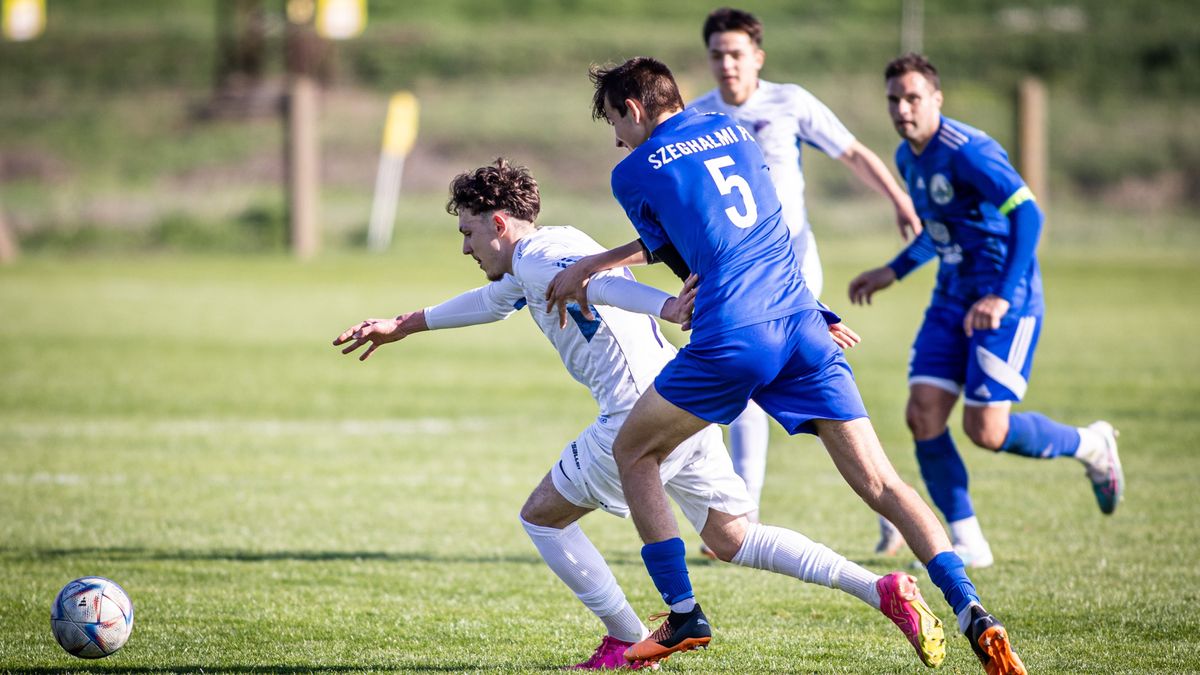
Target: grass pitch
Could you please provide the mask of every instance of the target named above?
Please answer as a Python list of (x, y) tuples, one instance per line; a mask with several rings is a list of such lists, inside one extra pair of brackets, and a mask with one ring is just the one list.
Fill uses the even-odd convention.
[[(0, 672), (547, 672), (586, 657), (602, 628), (540, 561), (515, 519), (524, 497), (595, 410), (586, 391), (567, 377), (551, 348), (524, 316), (495, 325), (413, 337), (360, 364), (328, 345), (337, 333), (358, 319), (426, 306), (483, 281), (447, 228), (401, 236), (396, 253), (383, 257), (333, 256), (305, 266), (280, 258), (29, 258), (0, 272)], [(1009, 626), (1019, 651), (1033, 672), (1197, 672), (1200, 486), (1199, 283), (1190, 251), (1055, 250), (1042, 257), (1050, 307), (1026, 408), (1078, 425), (1104, 416), (1121, 428), (1129, 497), (1112, 519), (1100, 516), (1080, 468), (1073, 461), (1039, 462), (975, 451), (954, 427), (998, 565), (972, 574), (988, 604)], [(674, 657), (665, 672), (913, 672), (922, 670), (906, 642), (886, 620), (842, 593), (692, 557), (692, 578), (717, 631), (711, 651)], [(848, 308), (843, 289), (852, 274), (887, 257), (892, 241), (822, 241), (829, 300), (866, 339), (851, 357), (875, 424), (901, 474), (920, 484), (902, 418), (906, 354), (931, 282), (928, 272), (880, 295), (872, 309)], [(763, 509), (767, 521), (794, 527), (881, 573), (913, 561), (872, 557), (876, 520), (846, 488), (813, 438), (787, 439), (775, 429)], [(117, 579), (136, 603), (136, 628), (124, 650), (99, 662), (79, 661), (59, 650), (49, 631), (49, 604), (63, 583), (86, 574)], [(640, 561), (632, 524), (598, 513), (583, 521), (639, 612), (661, 609)], [(965, 640), (953, 637), (943, 672), (980, 672)], [(921, 577), (926, 597), (949, 625), (954, 619), (934, 587)], [(640, 276), (673, 288), (661, 269)]]

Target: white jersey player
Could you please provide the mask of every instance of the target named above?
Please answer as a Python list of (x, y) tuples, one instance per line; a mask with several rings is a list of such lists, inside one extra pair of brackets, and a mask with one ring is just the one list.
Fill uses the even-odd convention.
[[(706, 17), (703, 32), (711, 69), (718, 86), (687, 105), (703, 112), (720, 112), (733, 118), (754, 136), (768, 164), (806, 286), (819, 298), (823, 285), (823, 273), (805, 204), (802, 147), (807, 144), (844, 163), (862, 183), (885, 196), (893, 204), (902, 237), (920, 233), (920, 221), (909, 198), (877, 155), (860, 143), (829, 108), (800, 85), (772, 83), (758, 78), (766, 57), (762, 45), (763, 24), (750, 13), (722, 7)], [(767, 415), (754, 402), (730, 425), (731, 449), (736, 470), (742, 476), (757, 504), (760, 498), (765, 475), (768, 437)]]
[[(534, 226), (540, 203), (536, 182), (526, 169), (500, 161), (454, 178), (448, 210), (457, 215), (465, 254), (475, 259), (491, 283), (429, 308), (387, 319), (369, 319), (349, 328), (333, 342), (348, 354), (369, 343), (360, 360), (366, 360), (378, 347), (419, 332), (499, 321), (524, 308), (554, 346), (571, 375), (589, 389), (599, 408), (599, 417), (566, 447), (521, 509), (520, 521), (546, 563), (605, 625), (607, 632), (592, 656), (573, 668), (602, 669), (628, 666), (625, 651), (650, 633), (626, 600), (609, 567), (576, 521), (597, 508), (626, 518), (629, 513), (611, 446), (627, 414), (675, 352), (649, 314), (686, 325), (690, 318), (696, 278), (689, 279), (678, 298), (637, 283), (626, 269), (597, 274), (588, 285), (591, 320), (574, 307), (566, 318), (546, 311), (545, 289), (558, 272), (582, 257), (606, 250), (576, 228)], [(850, 593), (883, 612), (900, 627), (927, 665), (944, 657), (944, 636), (940, 623), (925, 604), (912, 577), (898, 572), (882, 578), (794, 531), (749, 523), (744, 515), (756, 508), (741, 479), (735, 474), (718, 429), (711, 425), (682, 443), (660, 466), (665, 489), (719, 559), (750, 567), (770, 570)], [(857, 343), (857, 336), (841, 327), (830, 333), (843, 348)]]

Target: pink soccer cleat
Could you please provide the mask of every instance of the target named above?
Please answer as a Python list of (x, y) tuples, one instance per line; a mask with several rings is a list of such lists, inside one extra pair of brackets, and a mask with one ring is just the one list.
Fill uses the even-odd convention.
[[(625, 659), (624, 654), (635, 643), (623, 641), (606, 634), (594, 652), (587, 660), (566, 668), (566, 670), (596, 670), (619, 669), (639, 669), (650, 666), (641, 662), (631, 663)], [(654, 666), (651, 670), (658, 670)]]
[(941, 622), (924, 601), (914, 577), (901, 572), (894, 572), (881, 578), (876, 585), (881, 601), (880, 611), (897, 625), (914, 648), (922, 662), (928, 667), (937, 668), (945, 658), (945, 636)]

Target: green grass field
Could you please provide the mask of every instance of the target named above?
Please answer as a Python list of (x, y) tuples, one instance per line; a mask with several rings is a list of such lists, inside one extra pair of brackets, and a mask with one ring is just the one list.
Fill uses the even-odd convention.
[[(363, 365), (328, 344), (344, 327), (362, 318), (426, 306), (483, 281), (459, 249), (451, 220), (443, 215), (438, 227), (401, 233), (394, 253), (379, 258), (340, 253), (306, 265), (279, 257), (134, 256), (109, 258), (32, 256), (0, 270), (0, 629), (0, 672), (550, 672), (589, 654), (603, 629), (541, 563), (515, 517), (520, 504), (563, 447), (595, 414), (588, 392), (567, 377), (554, 352), (527, 318), (416, 338), (383, 349)], [(1050, 310), (1026, 407), (1080, 425), (1102, 416), (1121, 427), (1128, 499), (1113, 518), (1101, 518), (1081, 470), (1073, 461), (1037, 462), (971, 450), (960, 432), (977, 505), (999, 563), (973, 575), (990, 607), (1004, 620), (1032, 672), (1199, 672), (1200, 523), (1200, 380), (1200, 288), (1192, 247), (1146, 251), (1048, 246), (1042, 258)], [(692, 557), (692, 578), (717, 631), (712, 650), (675, 657), (663, 670), (676, 672), (913, 672), (921, 670), (908, 645), (882, 617), (841, 593)], [(846, 307), (842, 290), (854, 272), (884, 260), (895, 243), (882, 238), (823, 242), (827, 296), (866, 339), (851, 357), (880, 435), (903, 476), (920, 482), (902, 419), (906, 354), (931, 282), (928, 271), (881, 295), (872, 309)], [(814, 439), (787, 439), (775, 429), (764, 506), (766, 520), (794, 527), (880, 572), (913, 562), (872, 557), (876, 520), (847, 489)], [(60, 650), (49, 633), (49, 604), (63, 583), (84, 575), (104, 575), (120, 582), (137, 604), (136, 629), (124, 650), (100, 662), (77, 661)], [(583, 525), (609, 560), (637, 610), (648, 613), (662, 608), (640, 562), (632, 524), (597, 513)], [(965, 641), (955, 636), (943, 672), (981, 672)], [(935, 588), (922, 577), (926, 597), (946, 621), (954, 621)], [(661, 269), (641, 276), (673, 288)], [(629, 233), (616, 229), (600, 238), (613, 245)]]

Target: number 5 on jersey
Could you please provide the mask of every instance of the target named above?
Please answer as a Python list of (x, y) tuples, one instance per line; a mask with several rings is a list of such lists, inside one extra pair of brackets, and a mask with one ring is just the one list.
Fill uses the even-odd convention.
[(733, 190), (737, 189), (745, 205), (744, 215), (734, 205), (724, 210), (732, 224), (741, 229), (749, 228), (757, 222), (757, 207), (748, 182), (741, 176), (735, 173), (726, 176), (721, 169), (735, 165), (734, 159), (727, 155), (708, 160), (703, 163), (708, 170), (721, 195), (729, 195)]

